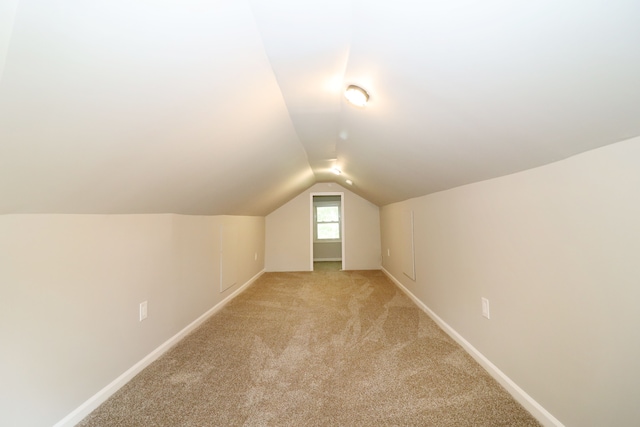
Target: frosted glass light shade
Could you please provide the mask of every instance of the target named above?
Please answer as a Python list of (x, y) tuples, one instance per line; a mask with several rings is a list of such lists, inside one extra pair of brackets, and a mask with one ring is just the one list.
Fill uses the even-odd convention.
[(367, 104), (369, 97), (368, 93), (362, 88), (358, 86), (354, 85), (349, 85), (345, 92), (345, 96), (348, 101), (352, 104), (360, 107), (364, 107)]

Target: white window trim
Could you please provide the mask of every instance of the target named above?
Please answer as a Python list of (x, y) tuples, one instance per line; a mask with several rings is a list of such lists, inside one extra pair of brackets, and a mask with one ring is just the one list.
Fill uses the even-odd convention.
[[(313, 239), (314, 243), (337, 243), (342, 241), (343, 233), (341, 225), (342, 225), (342, 216), (341, 201), (334, 201), (330, 202), (313, 202)], [(339, 214), (339, 218), (337, 222), (327, 222), (327, 224), (339, 223), (339, 239), (319, 239), (317, 236), (317, 214), (316, 207), (331, 207), (335, 206), (338, 207)]]

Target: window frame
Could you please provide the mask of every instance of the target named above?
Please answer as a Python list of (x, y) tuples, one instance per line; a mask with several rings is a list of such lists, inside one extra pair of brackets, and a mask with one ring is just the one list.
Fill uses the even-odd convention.
[[(342, 225), (342, 214), (341, 201), (321, 201), (317, 202), (313, 201), (313, 239), (314, 243), (335, 243), (342, 242), (342, 232), (343, 234)], [(324, 222), (317, 222), (317, 207), (336, 207), (338, 210), (338, 221)], [(336, 239), (322, 239), (318, 238), (318, 224), (338, 224), (338, 233), (339, 237)]]

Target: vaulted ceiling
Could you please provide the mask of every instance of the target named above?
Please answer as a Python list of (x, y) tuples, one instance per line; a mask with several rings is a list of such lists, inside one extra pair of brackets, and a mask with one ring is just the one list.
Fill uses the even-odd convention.
[[(0, 213), (106, 213), (267, 214), (316, 182), (335, 181), (377, 204), (382, 205), (546, 164), (594, 148), (640, 135), (640, 1), (604, 0), (475, 1), (461, 0), (122, 0), (3, 0), (0, 4)], [(342, 94), (347, 84), (358, 84), (370, 92), (370, 102), (364, 109), (348, 105)], [(342, 169), (341, 176), (330, 172), (332, 166)]]

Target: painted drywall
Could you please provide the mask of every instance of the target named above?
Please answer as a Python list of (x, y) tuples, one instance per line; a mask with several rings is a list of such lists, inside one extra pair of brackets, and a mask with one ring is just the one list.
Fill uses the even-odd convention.
[(341, 260), (342, 248), (342, 242), (314, 242), (313, 247), (313, 253), (314, 261), (332, 261)]
[(2, 77), (9, 48), (14, 22), (19, 0), (7, 0), (0, 2), (0, 81), (2, 81)]
[(328, 183), (320, 183), (313, 186), (271, 213), (266, 218), (266, 251), (265, 267), (266, 271), (310, 271), (311, 241), (311, 224), (310, 215), (311, 193), (326, 192), (344, 192), (344, 209), (343, 216), (345, 228), (345, 269), (350, 270), (380, 269), (380, 220), (378, 207), (338, 184)]
[[(635, 138), (535, 169), (381, 207), (381, 231), (384, 267), (412, 293), (564, 425), (572, 426), (640, 425), (640, 407), (637, 403), (637, 387), (640, 382), (640, 313), (637, 306), (640, 296), (640, 138)], [(414, 211), (416, 272), (416, 282), (403, 275), (400, 257), (403, 218), (410, 209)], [(481, 297), (490, 301), (490, 321), (481, 316)]]
[[(0, 425), (23, 426), (50, 426), (59, 421), (156, 348), (230, 294), (238, 285), (220, 293), (220, 229), (233, 223), (239, 231), (237, 250), (238, 284), (244, 283), (263, 269), (264, 217), (218, 217), (163, 215), (0, 215), (0, 333), (2, 349), (0, 353)], [(148, 318), (140, 323), (138, 317), (139, 303), (148, 300)]]

